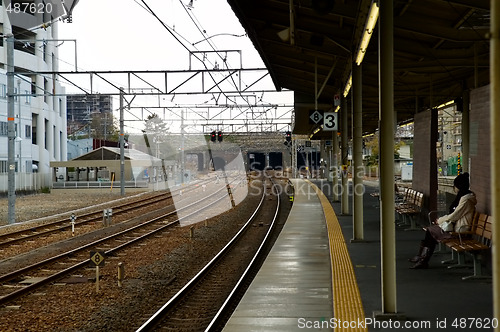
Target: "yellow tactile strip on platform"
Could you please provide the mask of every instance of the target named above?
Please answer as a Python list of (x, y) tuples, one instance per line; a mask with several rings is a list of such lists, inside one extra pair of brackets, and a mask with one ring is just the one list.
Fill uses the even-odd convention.
[(332, 272), (333, 304), (336, 323), (335, 331), (369, 331), (366, 327), (358, 322), (365, 322), (365, 315), (353, 267), (341, 229), (339, 222), (331, 205), (327, 198), (316, 185), (308, 181), (320, 200), (325, 216), (329, 237)]

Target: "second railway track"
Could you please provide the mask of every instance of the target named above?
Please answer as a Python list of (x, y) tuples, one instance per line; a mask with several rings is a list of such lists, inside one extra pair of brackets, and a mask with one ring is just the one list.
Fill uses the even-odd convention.
[[(251, 175), (249, 180), (247, 197), (236, 206), (219, 215), (211, 217), (200, 216), (199, 221), (187, 227), (171, 227), (160, 234), (150, 237), (112, 255), (106, 259), (105, 266), (101, 268), (101, 288), (98, 294), (92, 281), (96, 270), (86, 266), (47, 286), (35, 290), (0, 307), (0, 330), (4, 331), (51, 330), (88, 332), (93, 331), (130, 331), (140, 326), (155, 309), (161, 307), (165, 300), (171, 297), (208, 262), (241, 227), (245, 220), (249, 218), (260, 198), (261, 180)], [(125, 276), (121, 287), (117, 285), (116, 269), (118, 264), (125, 266)], [(288, 204), (288, 198), (282, 198), (281, 202), (285, 207), (285, 212), (279, 216), (282, 224), (286, 219)], [(19, 288), (23, 286), (14, 281), (8, 288)], [(30, 274), (26, 274), (17, 280), (29, 279)], [(190, 228), (194, 228), (194, 237), (189, 235)], [(252, 228), (266, 228), (267, 224), (262, 227), (257, 225)], [(237, 196), (240, 189), (234, 188)], [(102, 247), (106, 252), (108, 247)]]
[[(26, 222), (24, 228), (13, 231), (0, 234), (0, 260), (39, 247), (44, 246), (50, 243), (72, 237), (72, 227), (70, 219), (71, 211), (63, 214), (51, 217), (46, 217), (44, 223), (36, 225), (30, 226), (30, 222)], [(138, 215), (144, 215), (153, 211), (161, 209), (174, 203), (173, 197), (177, 197), (181, 195), (181, 190), (167, 191), (150, 193), (133, 198), (123, 199), (106, 204), (106, 208), (113, 208), (113, 222), (118, 223), (126, 221)], [(91, 208), (83, 209), (78, 213), (75, 214), (76, 219), (74, 227), (76, 235), (79, 235), (93, 231), (102, 227), (103, 215), (103, 209), (102, 208)], [(200, 191), (202, 186), (210, 182), (210, 179), (182, 189), (184, 195), (197, 190)], [(29, 245), (22, 248), (23, 243), (29, 243)]]
[(28, 264), (9, 272), (2, 271), (0, 282), (3, 286), (0, 295), (0, 304), (4, 304), (57, 280), (89, 264), (88, 252), (92, 250), (104, 251), (108, 255), (115, 255), (117, 251), (141, 241), (147, 238), (161, 233), (179, 222), (177, 213), (184, 209), (184, 218), (201, 212), (212, 207), (227, 196), (227, 192), (223, 188), (187, 204), (181, 209), (176, 209), (172, 207), (167, 211), (155, 216), (119, 231), (113, 231), (109, 235), (80, 244), (76, 248), (67, 250), (38, 261), (32, 264)]
[(241, 277), (248, 268), (266, 236), (277, 217), (280, 206), (280, 199), (270, 181), (265, 186), (260, 204), (254, 213), (237, 234), (210, 262), (175, 295), (137, 330), (138, 332), (151, 331), (158, 329), (169, 331), (204, 331), (210, 324)]

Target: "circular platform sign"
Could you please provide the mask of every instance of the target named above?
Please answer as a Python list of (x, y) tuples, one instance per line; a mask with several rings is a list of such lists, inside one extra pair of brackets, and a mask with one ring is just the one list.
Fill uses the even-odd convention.
[(4, 0), (4, 8), (8, 15), (11, 25), (28, 30), (39, 28), (46, 28), (53, 22), (62, 19), (70, 18), (70, 11), (74, 6), (78, 0), (8, 0)]

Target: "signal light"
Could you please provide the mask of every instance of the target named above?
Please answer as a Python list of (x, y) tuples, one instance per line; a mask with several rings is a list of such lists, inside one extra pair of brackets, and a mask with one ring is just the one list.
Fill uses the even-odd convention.
[(286, 139), (284, 143), (286, 146), (290, 146), (291, 144), (291, 131), (286, 131), (285, 135), (285, 139)]
[(217, 132), (213, 131), (211, 133), (211, 140), (212, 142), (216, 142), (216, 133)]
[(223, 136), (222, 131), (218, 131), (218, 135), (217, 138), (219, 142), (222, 142), (223, 138)]

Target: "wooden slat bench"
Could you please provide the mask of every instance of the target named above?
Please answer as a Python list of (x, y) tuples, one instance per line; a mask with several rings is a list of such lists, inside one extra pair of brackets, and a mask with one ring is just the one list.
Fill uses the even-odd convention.
[(412, 189), (408, 189), (408, 193), (405, 194), (405, 198), (403, 202), (395, 206), (396, 213), (398, 213), (401, 217), (401, 222), (397, 224), (400, 226), (407, 225), (411, 226), (405, 230), (420, 230), (421, 228), (416, 225), (416, 218), (421, 212), (423, 205), (423, 193), (416, 191)]
[(468, 253), (472, 255), (473, 261), (474, 275), (463, 277), (462, 279), (492, 278), (490, 277), (492, 276), (484, 275), (481, 262), (482, 254), (487, 250), (491, 250), (492, 240), (492, 228), (493, 217), (482, 214), (478, 214), (477, 219), (477, 223), (471, 232), (458, 234), (458, 238), (452, 239), (442, 242), (448, 247), (458, 254)]
[[(469, 231), (463, 231), (460, 233), (454, 232), (450, 232), (453, 238), (442, 240), (439, 244), (439, 251), (442, 251), (442, 245), (445, 244), (449, 248), (460, 243), (460, 239), (472, 236), (476, 232), (476, 228), (478, 225), (479, 220), (484, 222), (488, 216), (479, 212), (475, 211)], [(442, 264), (456, 263), (447, 268), (458, 268), (471, 267), (471, 265), (465, 263), (464, 256), (464, 252), (457, 252), (451, 249), (451, 259), (441, 261)], [(433, 221), (429, 217), (430, 223)], [(431, 215), (431, 213), (428, 214)]]

